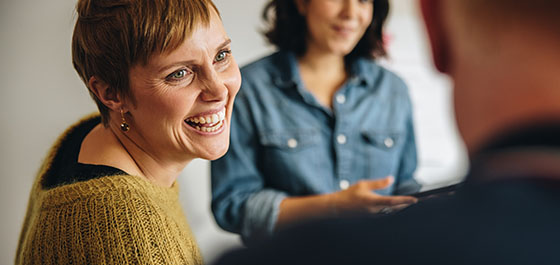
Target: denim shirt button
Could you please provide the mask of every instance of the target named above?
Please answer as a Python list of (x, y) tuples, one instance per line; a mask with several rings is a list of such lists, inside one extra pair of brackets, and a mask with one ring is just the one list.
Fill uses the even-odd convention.
[(287, 142), (288, 147), (294, 149), (292, 148), (296, 148), (298, 145), (298, 141), (296, 139), (292, 138), (290, 138)]
[(344, 104), (346, 100), (346, 99), (345, 95), (339, 94), (336, 97), (336, 101), (340, 104)]
[(350, 186), (350, 184), (348, 180), (342, 179), (344, 180), (340, 180), (339, 185), (340, 189), (345, 190)]
[(389, 137), (385, 139), (384, 142), (384, 143), (387, 148), (391, 148), (394, 144), (394, 142), (392, 138)]
[(340, 144), (345, 144), (347, 141), (347, 139), (345, 135), (343, 134), (339, 134), (337, 137), (337, 142)]

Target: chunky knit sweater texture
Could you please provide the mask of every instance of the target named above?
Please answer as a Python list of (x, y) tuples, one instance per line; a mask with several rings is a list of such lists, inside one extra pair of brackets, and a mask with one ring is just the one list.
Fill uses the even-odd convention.
[[(61, 144), (70, 133), (66, 132), (52, 149), (41, 169), (33, 186), (16, 256), (16, 264), (202, 264), (201, 254), (188, 225), (179, 201), (177, 183), (170, 188), (156, 186), (142, 178), (125, 174), (101, 176), (87, 180), (50, 187), (46, 187), (44, 179), (48, 172), (52, 172), (51, 167)], [(81, 121), (74, 128), (85, 122)]]

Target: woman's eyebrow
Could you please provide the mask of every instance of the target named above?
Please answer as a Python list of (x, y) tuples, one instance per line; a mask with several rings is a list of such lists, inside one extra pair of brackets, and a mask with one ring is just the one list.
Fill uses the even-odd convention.
[[(164, 72), (171, 68), (178, 67), (176, 66), (181, 66), (195, 64), (196, 60), (188, 60), (186, 61), (180, 61), (169, 64), (163, 66), (158, 69), (158, 72)], [(216, 51), (217, 51), (221, 50), (232, 43), (231, 39), (227, 38), (224, 42), (217, 47)]]
[(169, 69), (174, 68), (180, 66), (190, 65), (195, 64), (196, 60), (188, 60), (186, 61), (181, 61), (170, 63), (172, 64), (165, 65), (159, 68), (158, 72), (161, 73), (166, 71)]
[(227, 46), (231, 44), (232, 40), (231, 42), (231, 39), (227, 38), (221, 45), (220, 44), (216, 50), (217, 50), (217, 51), (222, 49)]

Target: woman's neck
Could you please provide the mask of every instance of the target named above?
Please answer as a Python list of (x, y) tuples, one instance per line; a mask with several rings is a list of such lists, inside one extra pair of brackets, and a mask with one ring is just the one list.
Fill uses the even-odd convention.
[(321, 104), (328, 107), (332, 107), (332, 99), (336, 91), (343, 85), (347, 78), (347, 74), (343, 56), (330, 53), (326, 53), (313, 49), (309, 49), (298, 61), (301, 77), (305, 86), (316, 98)]
[(167, 187), (171, 187), (183, 169), (190, 161), (177, 162), (173, 160), (165, 160), (159, 159), (142, 148), (127, 135), (132, 132), (123, 132), (116, 128), (107, 128), (102, 125), (98, 125), (87, 135), (82, 144), (78, 160), (80, 163), (111, 166), (120, 169), (129, 174), (146, 178), (149, 181), (159, 186)]
[(299, 63), (300, 67), (311, 73), (318, 75), (329, 76), (345, 76), (345, 69), (344, 56), (331, 53), (324, 52), (317, 49), (309, 49), (303, 56), (299, 58)]

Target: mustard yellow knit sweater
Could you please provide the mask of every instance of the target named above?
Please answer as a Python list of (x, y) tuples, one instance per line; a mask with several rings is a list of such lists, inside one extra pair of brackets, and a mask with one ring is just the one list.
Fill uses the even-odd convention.
[(111, 175), (80, 182), (44, 189), (41, 183), (42, 177), (49, 168), (52, 159), (58, 148), (60, 142), (54, 146), (48, 158), (40, 171), (32, 190), (16, 256), (16, 264), (202, 264), (201, 254), (190, 230), (178, 199), (178, 188), (176, 184), (171, 188), (158, 187), (139, 177), (127, 175)]

